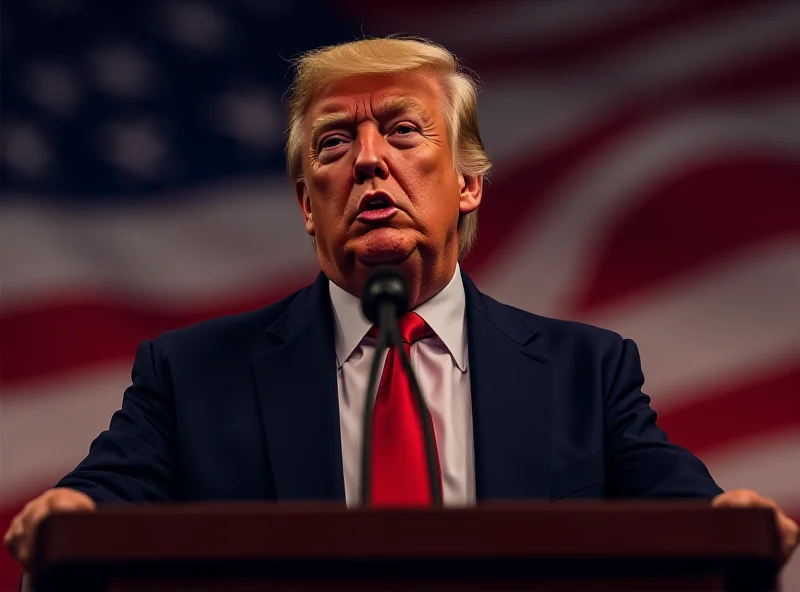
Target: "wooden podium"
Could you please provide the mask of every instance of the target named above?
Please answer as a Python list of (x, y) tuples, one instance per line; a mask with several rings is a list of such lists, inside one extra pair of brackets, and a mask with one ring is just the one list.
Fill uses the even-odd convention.
[(105, 590), (120, 592), (300, 590), (377, 591), (402, 590), (478, 590), (486, 592), (505, 590), (776, 590), (779, 563), (779, 543), (772, 513), (762, 509), (713, 509), (704, 503), (602, 503), (520, 504), (489, 504), (467, 509), (423, 510), (348, 510), (343, 507), (320, 504), (201, 504), (106, 508), (94, 513), (54, 515), (41, 524), (31, 575), (34, 589), (89, 592)]

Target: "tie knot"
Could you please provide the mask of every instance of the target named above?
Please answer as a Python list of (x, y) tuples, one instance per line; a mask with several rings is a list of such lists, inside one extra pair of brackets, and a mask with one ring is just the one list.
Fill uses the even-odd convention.
[(409, 312), (402, 317), (399, 322), (399, 331), (404, 342), (410, 345), (434, 333), (432, 331), (425, 321), (417, 314), (413, 312)]
[[(427, 324), (417, 313), (413, 312), (405, 313), (398, 324), (400, 331), (400, 337), (409, 345), (434, 334), (432, 329)], [(374, 324), (367, 335), (374, 339), (378, 339), (378, 326)]]
[[(434, 335), (433, 331), (419, 315), (413, 312), (408, 312), (399, 321), (399, 330), (402, 339), (405, 343), (410, 345), (426, 337)], [(374, 339), (378, 339), (378, 328), (375, 324), (368, 333), (368, 336)]]

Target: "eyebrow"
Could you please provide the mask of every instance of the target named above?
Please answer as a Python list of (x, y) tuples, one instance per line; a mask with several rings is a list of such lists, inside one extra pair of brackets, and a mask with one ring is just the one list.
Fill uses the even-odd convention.
[[(431, 125), (432, 121), (420, 103), (411, 97), (397, 97), (381, 102), (374, 111), (374, 112), (379, 119), (389, 117), (404, 112), (410, 112), (416, 114), (422, 121), (425, 126)], [(311, 129), (311, 140), (313, 144), (319, 136), (325, 132), (341, 126), (354, 119), (353, 114), (342, 111), (338, 111), (322, 115), (313, 122)]]

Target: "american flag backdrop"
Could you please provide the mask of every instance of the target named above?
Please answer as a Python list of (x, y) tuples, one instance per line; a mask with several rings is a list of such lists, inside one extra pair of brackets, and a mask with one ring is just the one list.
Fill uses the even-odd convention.
[[(282, 97), (290, 80), (288, 58), (319, 45), (393, 32), (427, 36), (455, 51), (483, 82), (480, 109), (483, 137), (495, 167), (481, 206), (477, 248), (463, 263), (482, 290), (502, 301), (540, 314), (580, 320), (615, 330), (639, 344), (652, 403), (671, 438), (701, 456), (722, 488), (753, 487), (800, 519), (800, 2), (757, 0), (566, 0), (439, 3), (411, 0), (382, 7), (365, 1), (315, 3), (308, 0), (154, 0), (148, 1), (30, 0), (2, 4), (2, 130), (0, 222), (0, 389), (0, 528), (4, 532), (13, 514), (81, 460), (122, 400), (137, 343), (164, 331), (209, 317), (263, 306), (313, 280), (318, 270), (284, 169)], [(4, 550), (0, 554), (0, 591), (14, 588), (19, 573)], [(800, 558), (785, 569), (785, 590), (800, 590)]]

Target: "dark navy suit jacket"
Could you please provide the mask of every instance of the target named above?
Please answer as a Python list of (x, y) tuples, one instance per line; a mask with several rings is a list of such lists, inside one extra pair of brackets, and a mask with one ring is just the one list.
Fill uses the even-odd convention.
[[(271, 306), (250, 313), (216, 319), (165, 334), (138, 347), (132, 373), (132, 382), (108, 428), (93, 442), (87, 457), (57, 485), (78, 488), (99, 502), (152, 502), (177, 500), (344, 500), (333, 318), (326, 278), (321, 274), (312, 285)], [(642, 390), (643, 378), (636, 344), (611, 332), (582, 324), (545, 318), (501, 304), (481, 293), (464, 273), (474, 437), (477, 500), (550, 500), (615, 497), (664, 497), (709, 498), (721, 492), (700, 460), (667, 440)]]

